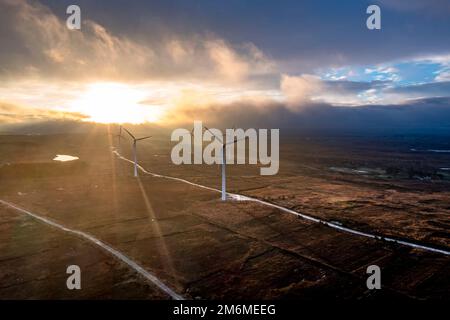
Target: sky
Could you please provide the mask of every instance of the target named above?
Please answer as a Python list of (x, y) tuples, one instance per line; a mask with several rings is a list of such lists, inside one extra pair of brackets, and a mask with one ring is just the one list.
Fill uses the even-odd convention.
[[(198, 119), (213, 122), (240, 120), (248, 126), (255, 125), (324, 127), (328, 126), (361, 127), (393, 126), (450, 129), (450, 0), (296, 1), (200, 0), (132, 1), (0, 0), (0, 125), (63, 119), (100, 122), (142, 123), (146, 122), (172, 126)], [(81, 9), (81, 30), (69, 30), (66, 26), (66, 7), (76, 3)], [(381, 8), (381, 30), (369, 30), (366, 26), (366, 8), (373, 3)]]

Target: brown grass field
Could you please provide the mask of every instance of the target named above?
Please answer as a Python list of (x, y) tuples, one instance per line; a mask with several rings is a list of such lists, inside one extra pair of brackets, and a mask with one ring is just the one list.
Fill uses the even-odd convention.
[[(139, 179), (132, 177), (132, 164), (117, 158), (111, 151), (111, 146), (117, 146), (117, 140), (101, 132), (88, 135), (0, 135), (0, 198), (70, 228), (91, 234), (131, 258), (185, 298), (202, 299), (443, 299), (450, 299), (450, 256), (345, 233), (254, 202), (244, 201), (221, 201), (218, 193), (183, 183), (140, 173)], [(450, 183), (443, 172), (438, 178), (424, 179), (417, 175), (429, 173), (423, 166), (410, 174), (418, 162), (431, 166), (449, 164), (449, 155), (437, 159), (388, 149), (381, 152), (374, 148), (344, 145), (299, 138), (282, 140), (280, 154), (280, 173), (275, 176), (260, 176), (258, 167), (231, 165), (227, 168), (229, 191), (254, 197), (329, 221), (336, 221), (357, 230), (389, 236), (450, 251)], [(47, 225), (0, 203), (0, 299), (167, 299), (168, 296), (129, 267), (89, 241)], [(218, 166), (188, 165), (174, 166), (170, 160), (171, 143), (167, 136), (162, 136), (139, 145), (139, 163), (149, 171), (181, 178), (215, 188), (220, 188), (220, 172)], [(82, 290), (66, 289), (66, 267), (72, 264), (80, 265), (82, 272)], [(380, 266), (382, 273), (382, 290), (368, 290), (366, 268), (373, 264)], [(79, 160), (62, 164), (51, 160), (57, 153), (79, 156)], [(131, 159), (130, 141), (122, 141), (121, 153)], [(347, 168), (364, 168), (364, 174), (356, 174)]]

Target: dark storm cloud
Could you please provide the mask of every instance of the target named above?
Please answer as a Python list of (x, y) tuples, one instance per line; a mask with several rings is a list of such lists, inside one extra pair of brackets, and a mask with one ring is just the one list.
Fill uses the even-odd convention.
[(397, 86), (393, 81), (382, 81), (360, 82), (341, 80), (336, 81), (323, 81), (321, 90), (321, 94), (326, 97), (327, 94), (332, 94), (336, 98), (353, 97), (370, 92), (378, 95), (379, 99), (387, 103), (391, 101), (402, 104), (406, 101), (420, 98), (421, 99), (426, 99), (436, 97), (450, 97), (450, 81), (442, 82), (435, 82)]
[(413, 11), (422, 13), (430, 13), (438, 15), (448, 15), (450, 12), (450, 2), (447, 0), (394, 0), (396, 1), (388, 0), (378, 0), (377, 2), (384, 6), (395, 9), (401, 11)]
[[(103, 8), (82, 4), (82, 31), (71, 31), (65, 26), (66, 6), (61, 4), (52, 10), (47, 6), (36, 1), (18, 0), (0, 0), (0, 31), (2, 47), (0, 49), (0, 75), (4, 77), (27, 76), (67, 79), (94, 80), (124, 80), (189, 79), (219, 79), (237, 82), (250, 77), (257, 78), (271, 72), (272, 65), (263, 52), (250, 42), (235, 44), (207, 32), (186, 34), (171, 31), (165, 33), (163, 26), (151, 28), (156, 37), (148, 36), (146, 28), (133, 17), (124, 25), (119, 24), (121, 20), (116, 18), (119, 13), (128, 11), (114, 9), (114, 2), (103, 3)], [(102, 18), (104, 10), (109, 19)], [(94, 18), (106, 23), (100, 23), (88, 17)], [(127, 4), (121, 3), (127, 9)], [(151, 15), (150, 21), (154, 21)]]
[[(76, 78), (80, 81), (96, 81), (95, 76), (114, 81), (138, 81), (164, 80), (163, 86), (177, 80), (200, 80), (205, 84), (226, 79), (238, 87), (243, 78), (247, 82), (243, 89), (248, 89), (250, 81), (260, 89), (279, 91), (282, 101), (248, 101), (244, 99), (228, 104), (219, 103), (203, 108), (176, 109), (176, 117), (188, 119), (204, 119), (213, 123), (231, 125), (239, 118), (240, 126), (285, 127), (301, 129), (377, 130), (407, 128), (449, 128), (449, 99), (435, 99), (450, 96), (449, 82), (437, 82), (399, 87), (393, 81), (326, 81), (312, 75), (319, 69), (342, 66), (373, 65), (384, 62), (405, 60), (419, 57), (448, 55), (450, 51), (450, 21), (447, 1), (365, 1), (305, 1), (187, 0), (133, 1), (117, 0), (103, 1), (81, 0), (75, 1), (81, 7), (83, 23), (81, 32), (68, 31), (64, 24), (67, 6), (75, 2), (71, 0), (44, 0), (40, 1), (0, 0), (0, 76), (13, 78), (18, 75), (35, 76), (45, 87), (47, 77), (64, 78)], [(353, 105), (361, 103), (358, 94), (374, 90), (393, 97), (404, 104), (399, 106), (387, 105), (347, 108), (312, 102), (311, 91), (323, 96), (330, 93), (332, 100), (344, 96)], [(382, 12), (382, 31), (369, 31), (366, 27), (366, 7), (373, 3), (380, 4)], [(24, 111), (14, 114), (4, 111), (0, 118), (12, 122), (30, 115)], [(405, 99), (417, 99), (404, 105)], [(51, 118), (56, 114), (49, 115), (42, 111), (42, 115)]]
[(323, 81), (324, 86), (323, 87), (323, 92), (328, 90), (340, 94), (356, 94), (367, 90), (381, 88), (383, 88), (393, 83), (390, 81), (379, 81), (363, 82), (343, 80), (338, 80), (334, 81)]
[[(194, 120), (201, 120), (207, 126), (221, 128), (230, 128), (234, 126), (241, 128), (281, 128), (281, 136), (291, 133), (320, 134), (338, 135), (343, 134), (380, 134), (384, 135), (393, 134), (441, 134), (450, 135), (450, 98), (430, 98), (428, 99), (418, 99), (402, 105), (380, 105), (353, 107), (336, 107), (323, 103), (314, 105), (300, 113), (293, 112), (280, 103), (271, 103), (262, 108), (260, 104), (248, 102), (241, 102), (223, 105), (214, 105), (209, 108), (200, 110), (196, 108), (182, 110), (185, 122), (178, 123), (177, 127), (191, 128)], [(46, 117), (42, 115), (32, 121), (21, 121), (4, 123), (0, 122), (0, 132), (17, 132), (38, 133), (84, 131), (91, 129), (91, 124), (78, 121), (74, 118), (68, 117), (65, 122), (50, 115)], [(170, 133), (171, 127), (159, 128), (148, 123), (137, 127), (146, 132), (151, 128), (152, 132), (159, 130)], [(17, 114), (15, 118), (21, 118)]]
[(215, 105), (201, 110), (194, 108), (182, 110), (185, 121), (183, 125), (190, 127), (193, 120), (202, 120), (205, 124), (222, 128), (230, 128), (234, 126), (245, 128), (251, 127), (268, 128), (282, 128), (301, 132), (360, 133), (402, 133), (406, 134), (413, 133), (441, 133), (450, 134), (450, 98), (428, 98), (412, 100), (408, 104), (396, 105), (377, 105), (353, 107), (338, 107), (323, 103), (314, 103), (299, 112), (295, 112), (280, 103), (267, 103), (262, 109), (260, 103), (242, 102), (223, 105)]
[[(202, 0), (130, 1), (120, 0), (100, 1), (78, 0), (77, 4), (81, 6), (84, 24), (81, 34), (68, 33), (64, 28), (65, 10), (72, 0), (47, 0), (28, 2), (40, 10), (24, 10), (18, 15), (24, 1), (0, 0), (0, 35), (4, 49), (0, 49), (0, 72), (12, 74), (20, 72), (86, 74), (96, 66), (96, 74), (112, 77), (173, 77), (179, 75), (203, 77), (212, 71), (218, 71), (216, 75), (223, 76), (211, 54), (211, 43), (220, 43), (236, 57), (237, 75), (258, 69), (257, 76), (251, 74), (259, 83), (268, 84), (276, 82), (280, 77), (268, 71), (272, 59), (278, 73), (292, 74), (311, 73), (320, 68), (364, 64), (375, 64), (410, 57), (437, 55), (450, 52), (450, 20), (446, 14), (423, 14), (429, 12), (448, 12), (448, 2), (439, 0), (427, 1), (395, 1), (354, 1), (246, 1), (241, 0), (219, 1)], [(365, 26), (367, 5), (378, 2), (382, 10), (382, 31), (369, 31)], [(66, 65), (62, 69), (61, 62), (66, 60)]]
[(420, 84), (393, 88), (388, 89), (387, 92), (392, 93), (396, 93), (416, 95), (437, 96), (437, 97), (442, 96), (450, 97), (450, 80), (445, 82), (437, 82)]
[[(419, 1), (328, 1), (320, 0), (300, 1), (294, 0), (280, 1), (246, 1), (240, 0), (218, 1), (203, 0), (135, 1), (114, 0), (106, 2), (80, 0), (79, 3), (86, 17), (97, 21), (115, 33), (152, 40), (174, 34), (186, 35), (212, 33), (236, 43), (252, 42), (268, 55), (279, 61), (283, 72), (311, 72), (314, 68), (350, 64), (380, 63), (385, 61), (426, 54), (438, 54), (450, 51), (450, 35), (449, 2), (445, 0)], [(382, 31), (370, 31), (365, 27), (367, 6), (374, 3), (380, 5), (382, 12)], [(61, 14), (72, 1), (44, 0), (56, 12)]]

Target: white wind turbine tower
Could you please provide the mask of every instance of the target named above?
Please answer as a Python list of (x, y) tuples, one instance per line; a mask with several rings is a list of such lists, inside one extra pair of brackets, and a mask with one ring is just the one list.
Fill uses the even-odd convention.
[(229, 142), (224, 144), (223, 139), (222, 139), (216, 135), (209, 129), (205, 126), (203, 127), (212, 134), (215, 138), (219, 140), (219, 141), (222, 145), (222, 155), (221, 153), (222, 159), (222, 163), (221, 167), (222, 179), (221, 200), (226, 202), (226, 147), (227, 145), (236, 143), (238, 141), (243, 140), (246, 138), (238, 140), (235, 137), (234, 141)]
[(138, 176), (137, 163), (137, 141), (139, 141), (147, 139), (151, 137), (152, 136), (146, 136), (141, 138), (137, 138), (129, 131), (125, 128), (123, 128), (130, 136), (133, 140), (133, 147), (134, 165), (134, 176), (136, 177)]

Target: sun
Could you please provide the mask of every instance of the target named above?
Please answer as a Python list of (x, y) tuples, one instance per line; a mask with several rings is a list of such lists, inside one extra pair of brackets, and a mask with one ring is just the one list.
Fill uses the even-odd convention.
[(142, 103), (148, 98), (148, 92), (129, 85), (117, 83), (95, 83), (87, 86), (87, 88), (71, 105), (71, 109), (87, 116), (86, 121), (102, 123), (129, 123), (138, 124), (148, 122), (158, 122), (162, 117), (164, 111), (163, 107), (158, 105), (150, 105)]

